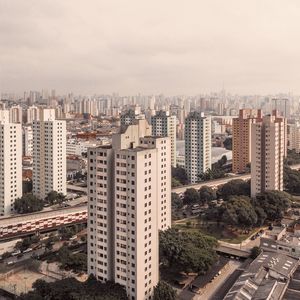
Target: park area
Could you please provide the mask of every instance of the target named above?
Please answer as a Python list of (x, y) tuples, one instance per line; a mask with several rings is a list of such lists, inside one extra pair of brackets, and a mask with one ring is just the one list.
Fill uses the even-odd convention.
[(218, 240), (226, 242), (233, 244), (238, 244), (250, 237), (253, 234), (259, 230), (259, 228), (252, 228), (251, 230), (247, 229), (246, 230), (221, 223), (210, 221), (204, 221), (199, 218), (201, 217), (193, 217), (175, 221), (173, 224), (173, 228), (180, 230), (195, 232), (200, 231), (201, 233), (215, 237)]

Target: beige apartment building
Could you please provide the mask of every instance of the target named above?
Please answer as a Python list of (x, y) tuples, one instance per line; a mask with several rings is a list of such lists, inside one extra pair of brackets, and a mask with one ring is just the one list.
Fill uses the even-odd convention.
[(279, 116), (275, 110), (271, 115), (267, 115), (263, 117), (261, 122), (251, 124), (251, 196), (253, 197), (258, 193), (268, 190), (283, 190), (283, 163), (286, 146), (285, 133), (285, 125), (286, 123), (285, 118)]
[(238, 117), (233, 119), (232, 156), (232, 171), (235, 173), (240, 173), (245, 172), (247, 166), (251, 161), (251, 125), (256, 122), (261, 120), (262, 114), (261, 110), (253, 109), (240, 109)]
[(211, 116), (205, 116), (204, 113), (195, 112), (191, 112), (185, 120), (185, 169), (190, 183), (195, 183), (199, 181), (199, 175), (205, 172), (211, 168), (211, 147), (212, 149), (211, 140)]
[(33, 120), (33, 178), (32, 176), (33, 184), (33, 193), (39, 198), (44, 199), (50, 191), (54, 191), (61, 193), (66, 194), (66, 122), (62, 120), (55, 120), (55, 109), (41, 109), (39, 113), (40, 114), (38, 120)]
[(112, 145), (105, 145), (88, 149), (88, 273), (95, 275), (97, 279), (103, 282), (110, 280), (123, 285), (126, 289), (129, 299), (136, 300), (151, 299), (153, 292), (153, 288), (159, 281), (159, 231), (171, 227), (171, 174), (170, 165), (171, 161), (170, 138), (151, 136), (151, 129), (146, 120), (135, 120), (133, 125), (122, 126), (120, 134), (115, 134), (112, 139)]
[(20, 123), (14, 123), (10, 121), (10, 114), (9, 110), (0, 110), (0, 216), (4, 216), (12, 214), (14, 211), (14, 203), (17, 198), (22, 197), (22, 131)]

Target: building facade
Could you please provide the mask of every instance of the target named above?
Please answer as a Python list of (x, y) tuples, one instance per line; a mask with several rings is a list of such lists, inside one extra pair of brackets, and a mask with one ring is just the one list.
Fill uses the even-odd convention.
[(23, 126), (22, 131), (22, 137), (23, 149), (22, 154), (23, 156), (27, 156), (31, 157), (33, 154), (33, 134), (32, 127), (30, 126)]
[(287, 149), (289, 150), (293, 150), (297, 153), (300, 153), (300, 124), (298, 123), (294, 123), (296, 124), (288, 124), (287, 127)]
[(55, 109), (45, 109), (40, 111), (39, 121), (33, 121), (33, 193), (39, 198), (44, 199), (50, 191), (55, 191), (66, 194), (66, 125), (65, 121), (55, 119)]
[(195, 183), (199, 181), (199, 175), (205, 172), (211, 168), (211, 119), (210, 117), (198, 112), (191, 112), (185, 121), (185, 167), (190, 184), (191, 183)]
[(232, 147), (232, 171), (235, 173), (243, 173), (248, 167), (251, 162), (251, 125), (256, 122), (261, 120), (262, 116), (261, 110), (251, 109), (240, 109), (238, 117), (233, 119), (233, 124)]
[(263, 117), (261, 122), (251, 124), (251, 196), (253, 197), (258, 193), (268, 190), (283, 190), (283, 172), (285, 145), (286, 144), (285, 137), (285, 119), (281, 117), (275, 112), (271, 114)]
[(151, 117), (152, 133), (152, 135), (157, 136), (170, 137), (171, 145), (171, 163), (173, 167), (176, 167), (176, 116), (172, 115), (173, 116), (169, 116), (167, 112), (163, 111), (160, 111), (156, 113), (156, 115)]
[(145, 120), (138, 120), (135, 125), (130, 125), (119, 134), (113, 136), (112, 145), (90, 148), (88, 152), (88, 214), (89, 218), (88, 225), (88, 273), (93, 274), (102, 282), (111, 280), (125, 286), (129, 299), (136, 300), (151, 299), (153, 288), (159, 281), (159, 255), (158, 251), (159, 231), (171, 227), (171, 174), (170, 165), (171, 161), (170, 148), (170, 141), (168, 137), (151, 137), (151, 128)]
[(14, 209), (14, 203), (17, 198), (22, 197), (22, 139), (21, 124), (13, 123), (9, 121), (10, 115), (8, 110), (2, 110), (0, 113), (0, 216), (4, 216), (13, 213)]

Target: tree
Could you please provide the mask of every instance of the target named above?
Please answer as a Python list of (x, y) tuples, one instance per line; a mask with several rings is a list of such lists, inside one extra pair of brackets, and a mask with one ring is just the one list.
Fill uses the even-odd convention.
[(46, 200), (50, 205), (57, 204), (61, 204), (65, 199), (65, 195), (61, 193), (55, 192), (57, 191), (53, 191), (49, 192), (46, 198)]
[(177, 180), (177, 181), (181, 183), (181, 185), (185, 185), (188, 184), (188, 178), (185, 169), (181, 167), (177, 166), (176, 168), (174, 167), (173, 166), (171, 170), (172, 178), (173, 178)]
[(208, 270), (215, 261), (217, 256), (214, 249), (217, 245), (217, 242), (215, 238), (205, 235), (200, 232), (180, 232), (173, 229), (169, 229), (160, 233), (160, 243), (159, 241), (161, 263), (167, 266), (176, 268), (178, 271), (182, 271), (204, 273)]
[(232, 150), (232, 137), (228, 137), (224, 140), (223, 144), (225, 149), (230, 150)]
[(258, 247), (256, 246), (252, 248), (251, 251), (250, 256), (253, 260), (254, 259), (259, 256), (260, 252), (261, 254), (261, 249)]
[(43, 201), (39, 199), (35, 196), (32, 194), (26, 194), (21, 197), (22, 198), (17, 198), (15, 201), (14, 206), (17, 213), (23, 214), (30, 213), (38, 211), (41, 211), (43, 208)]
[(37, 280), (33, 285), (33, 291), (31, 291), (26, 294), (23, 294), (17, 299), (22, 300), (43, 300), (41, 299), (51, 300), (113, 300), (117, 299), (122, 300), (126, 300), (128, 299), (124, 288), (118, 284), (111, 282), (102, 283), (96, 280), (94, 276), (91, 275), (85, 282), (80, 282), (73, 278), (68, 278), (48, 283), (43, 280)]
[(253, 227), (257, 222), (257, 215), (252, 205), (251, 206), (251, 201), (249, 197), (243, 196), (231, 196), (228, 201), (223, 204), (222, 209), (223, 210), (222, 217), (223, 222), (231, 225), (247, 227), (248, 226)]
[(184, 203), (189, 204), (197, 203), (200, 202), (200, 196), (197, 190), (193, 188), (188, 188), (184, 193)]
[(212, 165), (211, 169), (209, 169), (202, 173), (198, 176), (200, 180), (204, 181), (216, 179), (225, 177), (227, 176), (224, 167), (227, 162), (227, 158), (226, 155), (223, 155), (222, 158)]
[(154, 291), (153, 300), (175, 300), (176, 298), (176, 291), (167, 283), (163, 281), (159, 281), (159, 283), (155, 286)]
[(245, 181), (241, 179), (235, 179), (226, 183), (218, 189), (218, 193), (224, 200), (228, 200), (230, 196), (239, 196), (241, 195), (250, 196), (250, 181)]
[(171, 204), (173, 209), (180, 209), (182, 208), (184, 204), (183, 205), (183, 200), (181, 199), (177, 193), (171, 193)]
[(279, 191), (266, 191), (266, 192), (258, 194), (252, 201), (254, 207), (261, 207), (264, 211), (266, 215), (269, 220), (274, 221), (282, 218), (287, 209), (290, 207), (291, 203), (291, 195), (285, 192)]
[(31, 193), (32, 191), (32, 181), (30, 180), (23, 180), (22, 183), (22, 188), (23, 194)]
[(179, 180), (173, 177), (172, 176), (171, 183), (172, 188), (178, 187), (182, 185)]
[(300, 192), (300, 172), (297, 170), (292, 170), (289, 166), (285, 165), (284, 168), (284, 185), (285, 189), (291, 193), (299, 194)]
[(213, 200), (217, 199), (216, 191), (212, 188), (207, 186), (202, 186), (199, 191), (200, 199), (203, 203), (212, 201)]

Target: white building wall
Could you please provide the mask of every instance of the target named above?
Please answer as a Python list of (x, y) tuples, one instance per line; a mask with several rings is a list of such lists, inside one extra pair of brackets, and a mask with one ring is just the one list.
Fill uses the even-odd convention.
[(61, 193), (66, 194), (66, 125), (65, 121), (59, 120), (55, 120), (55, 109), (45, 109), (42, 113), (39, 121), (34, 121), (33, 124), (33, 193), (43, 200), (49, 192), (54, 191)]
[(88, 272), (93, 274), (101, 281), (113, 280), (125, 286), (129, 299), (150, 299), (155, 285), (159, 279), (159, 263), (158, 234), (160, 229), (167, 229), (171, 224), (171, 205), (170, 198), (171, 192), (170, 163), (171, 159), (169, 138), (157, 138), (143, 135), (150, 129), (145, 120), (140, 120), (137, 125), (131, 125), (122, 134), (113, 136), (113, 146), (104, 146), (88, 149), (88, 197), (89, 201), (88, 252)]
[(18, 198), (22, 196), (22, 139), (21, 124), (13, 123), (9, 122), (9, 111), (2, 111), (0, 115), (0, 216), (8, 215), (14, 212), (14, 201)]

